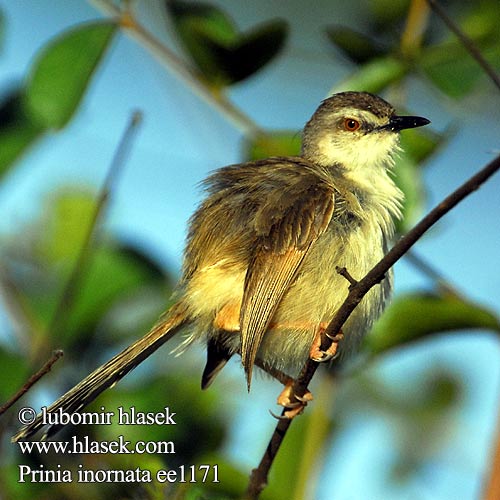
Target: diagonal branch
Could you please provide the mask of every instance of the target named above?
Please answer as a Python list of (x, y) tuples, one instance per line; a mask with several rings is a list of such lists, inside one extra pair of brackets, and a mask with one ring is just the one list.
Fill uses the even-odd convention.
[[(348, 296), (323, 334), (322, 349), (326, 349), (329, 343), (327, 335), (332, 336), (339, 332), (352, 312), (369, 290), (383, 279), (385, 274), (420, 238), (426, 231), (466, 197), (476, 190), (496, 172), (500, 169), (500, 156), (498, 156), (448, 196), (425, 216), (416, 226), (400, 239), (378, 264), (362, 279), (350, 286)], [(292, 421), (281, 418), (278, 423), (258, 467), (252, 471), (248, 487), (244, 498), (250, 500), (257, 499), (267, 484), (269, 471), (282, 442)], [(295, 394), (300, 395), (304, 394), (319, 365), (320, 364), (309, 359), (304, 366), (293, 387)]]
[(500, 76), (483, 56), (474, 43), (457, 25), (447, 14), (446, 12), (436, 0), (426, 0), (431, 8), (442, 20), (450, 30), (455, 34), (462, 44), (470, 54), (478, 63), (484, 71), (490, 78), (500, 91)]
[(36, 383), (45, 375), (49, 372), (57, 360), (63, 356), (63, 350), (55, 350), (52, 355), (41, 368), (26, 381), (26, 382), (7, 402), (0, 406), (0, 415), (1, 415), (14, 404)]

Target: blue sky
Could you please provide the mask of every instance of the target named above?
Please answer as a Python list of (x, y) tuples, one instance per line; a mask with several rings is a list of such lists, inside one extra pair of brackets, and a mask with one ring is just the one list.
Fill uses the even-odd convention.
[[(6, 232), (38, 211), (44, 196), (58, 186), (73, 182), (99, 186), (132, 110), (141, 109), (146, 117), (113, 200), (107, 223), (111, 230), (126, 238), (140, 241), (159, 261), (179, 270), (187, 220), (201, 196), (197, 185), (212, 169), (241, 160), (241, 133), (160, 66), (143, 48), (123, 35), (116, 39), (97, 75), (76, 118), (63, 132), (50, 136), (29, 153), (0, 186), (0, 232)], [(220, 2), (243, 29), (275, 16), (286, 17), (291, 23), (292, 36), (284, 53), (275, 64), (230, 91), (232, 99), (262, 127), (300, 129), (331, 88), (349, 74), (350, 68), (336, 60), (316, 24), (352, 23), (362, 19), (363, 10), (340, 1), (334, 13), (329, 2), (318, 2), (310, 9), (302, 8), (303, 2), (229, 2)], [(494, 426), (499, 388), (499, 343), (489, 335), (477, 331), (472, 335), (438, 339), (382, 362), (378, 371), (389, 379), (406, 380), (424, 372), (428, 366), (445, 365), (460, 370), (472, 391), (449, 432), (456, 432), (451, 445), (442, 452), (450, 468), (424, 471), (425, 487), (420, 480), (408, 487), (406, 498), (475, 498)], [(464, 202), (419, 243), (417, 249), (470, 298), (499, 310), (500, 282), (500, 234), (499, 175)], [(408, 87), (409, 107), (413, 113), (428, 117), (439, 131), (455, 120), (462, 126), (456, 137), (424, 170), (429, 194), (429, 208), (499, 153), (498, 95), (484, 82), (485, 91), (457, 104), (449, 101), (415, 81)], [(6, 17), (5, 39), (0, 57), (1, 92), (24, 77), (36, 50), (55, 34), (76, 23), (101, 16), (91, 5), (77, 0), (32, 1), (7, 2), (2, 7)], [(401, 499), (401, 491), (388, 491), (376, 472), (390, 459), (382, 451), (389, 432), (384, 423), (369, 416), (360, 416), (326, 458), (325, 467), (334, 467), (339, 498)], [(235, 411), (242, 411), (243, 422), (227, 450), (234, 458), (251, 467), (260, 457), (262, 446), (255, 446), (255, 433), (265, 442), (274, 422), (267, 417), (267, 407), (277, 389), (258, 382), (267, 400), (256, 409), (251, 404), (261, 400), (243, 393)], [(430, 287), (428, 280), (404, 261), (396, 266), (396, 282), (398, 291)], [(168, 41), (157, 6), (144, 13), (144, 21)], [(322, 480), (318, 500), (329, 498), (328, 480)], [(360, 470), (372, 470), (365, 481), (353, 481)], [(265, 418), (255, 416), (265, 407)], [(5, 319), (0, 324), (8, 329)]]

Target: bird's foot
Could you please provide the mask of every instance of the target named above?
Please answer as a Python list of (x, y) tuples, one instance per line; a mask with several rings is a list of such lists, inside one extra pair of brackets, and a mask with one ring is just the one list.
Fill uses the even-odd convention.
[(340, 341), (344, 338), (342, 331), (333, 336), (329, 335), (326, 336), (331, 340), (330, 346), (325, 350), (321, 350), (322, 336), (327, 326), (327, 325), (322, 323), (318, 329), (313, 343), (310, 350), (310, 357), (313, 361), (318, 362), (325, 362), (329, 360), (334, 359), (338, 353), (338, 345)]
[(293, 387), (294, 381), (291, 380), (285, 384), (285, 387), (277, 399), (277, 403), (285, 408), (285, 411), (282, 417), (277, 417), (280, 418), (292, 419), (302, 413), (305, 407), (309, 402), (313, 400), (313, 395), (308, 389), (303, 395), (299, 395), (294, 392)]

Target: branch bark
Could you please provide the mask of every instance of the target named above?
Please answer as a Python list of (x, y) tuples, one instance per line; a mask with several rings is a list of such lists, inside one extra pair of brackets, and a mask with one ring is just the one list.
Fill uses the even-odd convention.
[(52, 366), (63, 356), (63, 350), (55, 350), (52, 355), (40, 369), (27, 380), (25, 384), (21, 387), (17, 393), (12, 396), (9, 400), (0, 407), (0, 416), (8, 409), (18, 401), (29, 389), (51, 370)]
[[(333, 336), (338, 333), (354, 309), (370, 289), (382, 280), (385, 274), (420, 238), (424, 233), (466, 197), (476, 190), (496, 172), (500, 169), (500, 155), (499, 155), (447, 197), (426, 215), (416, 226), (400, 239), (378, 264), (362, 279), (350, 286), (348, 296), (325, 331), (322, 340), (322, 349), (326, 349), (329, 341), (327, 335)], [(248, 500), (256, 500), (267, 484), (269, 471), (292, 420), (284, 420), (284, 410), (282, 416), (277, 425), (258, 467), (252, 471), (248, 487), (244, 498)], [(296, 394), (301, 395), (305, 393), (309, 384), (317, 369), (320, 364), (309, 359), (304, 366), (293, 387)]]

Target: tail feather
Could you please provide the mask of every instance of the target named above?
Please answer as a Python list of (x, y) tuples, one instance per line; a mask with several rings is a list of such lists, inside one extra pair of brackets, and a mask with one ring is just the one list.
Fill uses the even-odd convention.
[[(159, 321), (148, 333), (98, 368), (47, 408), (47, 413), (53, 413), (59, 411), (69, 414), (78, 412), (92, 402), (105, 390), (114, 385), (177, 333), (179, 329), (185, 325), (187, 321), (185, 311), (182, 304), (176, 304), (170, 309), (165, 318)], [(12, 438), (13, 442), (29, 438), (44, 426), (41, 412), (32, 423), (21, 428)], [(61, 429), (64, 425), (51, 425), (44, 434), (44, 439), (53, 435)]]

